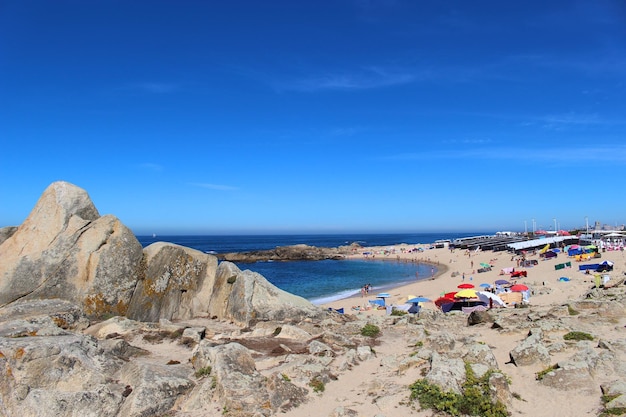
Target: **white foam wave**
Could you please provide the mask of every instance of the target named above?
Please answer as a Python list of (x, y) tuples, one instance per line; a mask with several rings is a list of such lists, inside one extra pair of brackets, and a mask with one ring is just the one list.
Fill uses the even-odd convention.
[(343, 299), (351, 297), (360, 293), (360, 289), (350, 289), (332, 295), (308, 300), (312, 303), (316, 305), (320, 305), (325, 304)]

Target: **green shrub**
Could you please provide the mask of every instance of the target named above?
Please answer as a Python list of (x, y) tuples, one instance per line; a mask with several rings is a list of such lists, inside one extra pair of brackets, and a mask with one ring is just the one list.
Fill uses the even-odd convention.
[(616, 398), (620, 396), (620, 394), (615, 394), (613, 395), (604, 395), (600, 398), (602, 398), (602, 403), (605, 404), (606, 404), (610, 402)]
[(539, 371), (536, 375), (536, 380), (542, 380), (546, 374), (547, 374), (550, 372), (559, 368), (558, 364), (555, 364), (541, 371)]
[(453, 416), (460, 416), (464, 415), (490, 417), (507, 417), (509, 414), (504, 404), (500, 402), (493, 403), (491, 400), (488, 380), (494, 372), (492, 371), (486, 373), (481, 378), (477, 378), (473, 372), (469, 364), (466, 363), (466, 380), (463, 384), (462, 389), (462, 394), (458, 394), (452, 391), (443, 392), (439, 386), (430, 383), (425, 379), (421, 379), (417, 381), (410, 386), (411, 393), (410, 398), (413, 400), (417, 399), (423, 409), (433, 409), (437, 411), (445, 412)]
[(211, 366), (207, 366), (199, 369), (195, 372), (195, 376), (198, 378), (202, 378), (202, 377), (210, 375), (212, 368)]
[(614, 408), (606, 408), (600, 413), (599, 417), (620, 416), (625, 415), (626, 413), (626, 408), (624, 407), (616, 407)]
[(312, 387), (313, 391), (317, 393), (324, 392), (325, 388), (325, 386), (324, 382), (315, 377), (310, 381), (308, 385)]
[(391, 316), (403, 316), (408, 314), (408, 312), (401, 310), (396, 309), (392, 309)]
[(371, 337), (375, 337), (379, 336), (380, 332), (380, 328), (374, 324), (368, 323), (361, 330), (361, 334), (362, 336)]
[(594, 338), (592, 335), (584, 332), (574, 331), (564, 334), (563, 338), (566, 340), (573, 340), (577, 341), (586, 340), (593, 340)]
[(572, 306), (568, 304), (567, 306), (569, 315), (576, 315), (581, 314), (576, 310), (572, 307)]

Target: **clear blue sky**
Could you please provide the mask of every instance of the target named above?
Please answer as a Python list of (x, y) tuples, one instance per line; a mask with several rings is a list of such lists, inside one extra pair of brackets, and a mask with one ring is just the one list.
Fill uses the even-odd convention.
[(252, 233), (409, 232), (459, 230), (523, 230), (534, 218), (538, 228), (572, 228), (595, 222), (625, 224), (626, 124), (626, 4), (619, 0), (575, 1), (464, 1), (345, 0), (325, 1), (223, 1), (5, 0), (0, 7), (0, 194), (0, 225), (18, 225), (25, 219), (45, 188), (56, 179), (70, 182), (87, 190), (101, 214), (113, 214), (137, 233)]

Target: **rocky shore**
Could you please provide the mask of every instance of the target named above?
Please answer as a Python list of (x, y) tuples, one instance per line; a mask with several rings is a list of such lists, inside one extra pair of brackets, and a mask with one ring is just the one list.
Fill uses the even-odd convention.
[(238, 252), (218, 254), (214, 255), (220, 260), (224, 260), (232, 262), (247, 263), (262, 261), (304, 261), (308, 260), (312, 261), (327, 260), (335, 260), (344, 259), (362, 247), (357, 243), (336, 248), (316, 247), (303, 244), (277, 247), (275, 249), (244, 252)]
[[(133, 234), (113, 215), (100, 216), (85, 191), (71, 184), (60, 182), (50, 185), (22, 226), (0, 229), (0, 373), (0, 416), (104, 416), (109, 417), (178, 416), (197, 417), (238, 416), (242, 417), (371, 416), (382, 417), (447, 415), (416, 399), (417, 389), (446, 392), (447, 398), (462, 398), (466, 406), (478, 398), (467, 390), (468, 380), (483, 388), (480, 401), (491, 411), (471, 412), (476, 415), (582, 416), (626, 412), (626, 289), (622, 279), (626, 265), (620, 253), (605, 254), (616, 264), (611, 285), (597, 288), (583, 276), (573, 275), (569, 283), (556, 282), (552, 263), (542, 262), (524, 283), (534, 288), (530, 304), (520, 308), (503, 308), (486, 311), (443, 313), (429, 304), (418, 314), (388, 315), (382, 310), (337, 313), (275, 288), (260, 275), (239, 269), (229, 261), (176, 245), (157, 243), (142, 249)], [(430, 297), (449, 286), (457, 286), (466, 263), (465, 254), (436, 249), (418, 260), (447, 266), (437, 279), (390, 291), (390, 303), (399, 304), (408, 291)], [(471, 258), (473, 262), (488, 261), (505, 267), (509, 257), (484, 252)], [(302, 246), (299, 257), (317, 250)]]

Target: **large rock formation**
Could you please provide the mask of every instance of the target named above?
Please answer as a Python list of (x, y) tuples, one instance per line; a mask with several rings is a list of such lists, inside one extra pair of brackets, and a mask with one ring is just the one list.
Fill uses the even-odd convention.
[(157, 321), (162, 318), (169, 320), (187, 319), (200, 316), (208, 316), (210, 299), (213, 289), (218, 261), (215, 257), (196, 250), (172, 244), (158, 242), (144, 248), (144, 269), (142, 278), (138, 283), (130, 304), (128, 312), (128, 317), (135, 320), (144, 321)]
[(26, 220), (0, 246), (0, 307), (22, 299), (64, 299), (82, 305), (88, 315), (101, 315), (106, 313), (125, 314), (141, 272), (142, 247), (131, 231), (112, 215), (101, 217), (85, 191), (67, 182), (55, 182), (47, 188)]
[(323, 311), (305, 299), (286, 292), (275, 287), (259, 274), (247, 270), (242, 271), (230, 262), (223, 262), (218, 266), (216, 257), (193, 249), (167, 243), (159, 242), (145, 248), (145, 268), (143, 278), (139, 281), (128, 310), (128, 317), (138, 321), (181, 320), (197, 317), (225, 318), (244, 326), (252, 325), (258, 321), (277, 320), (287, 320), (298, 321), (306, 317), (320, 317)]
[(248, 270), (242, 271), (230, 262), (222, 262), (218, 267), (209, 309), (211, 316), (226, 317), (240, 324), (250, 325), (260, 321), (288, 321), (297, 322), (307, 317), (312, 318), (319, 318), (324, 314), (322, 310), (305, 299), (283, 291), (269, 283), (262, 275)]
[(0, 245), (0, 307), (22, 300), (35, 299), (58, 299), (67, 300), (80, 305), (89, 317), (101, 317), (108, 314), (127, 316), (138, 321), (180, 320), (206, 316), (229, 319), (244, 325), (259, 321), (289, 318), (293, 320), (321, 315), (321, 310), (303, 298), (281, 291), (259, 275), (248, 271), (241, 271), (233, 264), (225, 262), (218, 266), (217, 257), (188, 248), (161, 242), (143, 249), (131, 231), (112, 215), (101, 216), (85, 191), (67, 182), (55, 182), (47, 188), (24, 223), (17, 228), (4, 228)]

